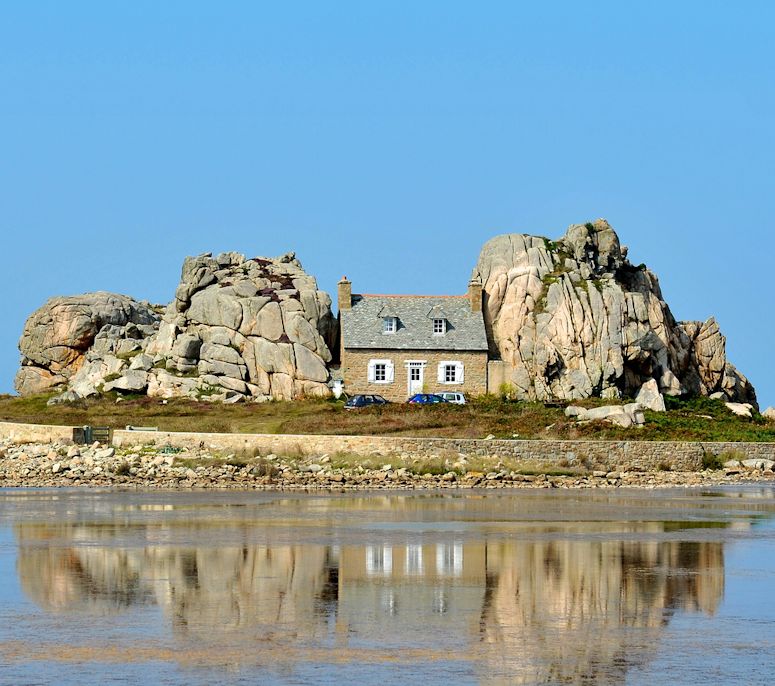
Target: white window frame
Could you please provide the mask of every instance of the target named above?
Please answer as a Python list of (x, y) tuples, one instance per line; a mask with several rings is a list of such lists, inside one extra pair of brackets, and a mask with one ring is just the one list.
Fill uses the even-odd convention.
[(415, 575), (422, 576), (424, 572), (423, 557), (423, 550), (421, 544), (410, 544), (406, 546), (405, 553), (405, 573), (408, 575)]
[(437, 317), (432, 319), (432, 327), (433, 335), (438, 336), (445, 335), (447, 331), (447, 323), (446, 319)]
[(440, 543), (436, 545), (436, 573), (440, 576), (447, 576), (458, 577), (462, 575), (463, 567), (463, 548), (462, 543), (458, 542), (452, 543)]
[(390, 576), (392, 572), (392, 546), (376, 545), (374, 546), (367, 546), (366, 551), (366, 571), (368, 576)]
[[(393, 362), (389, 359), (373, 359), (368, 361), (367, 372), (367, 382), (381, 385), (392, 384), (394, 381), (395, 372)], [(384, 379), (377, 379), (377, 368), (384, 365)]]
[[(464, 381), (464, 364), (459, 361), (442, 361), (438, 363), (437, 380), (440, 384), (449, 385), (461, 385)], [(451, 366), (454, 370), (454, 380), (447, 380), (447, 370)]]
[(397, 330), (398, 317), (392, 316), (387, 316), (383, 318), (383, 334), (388, 335), (395, 334)]

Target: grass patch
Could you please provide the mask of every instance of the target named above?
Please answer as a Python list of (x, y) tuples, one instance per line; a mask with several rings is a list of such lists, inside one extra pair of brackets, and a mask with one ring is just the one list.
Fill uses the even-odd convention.
[[(467, 405), (410, 406), (400, 403), (345, 412), (340, 401), (312, 399), (288, 402), (246, 403), (230, 405), (186, 399), (170, 399), (163, 405), (160, 400), (143, 396), (126, 396), (120, 404), (109, 398), (88, 399), (78, 403), (47, 407), (48, 394), (23, 398), (0, 396), (0, 420), (24, 423), (105, 426), (119, 430), (127, 426), (157, 426), (160, 431), (176, 431), (230, 433), (379, 435), (463, 438), (506, 438), (648, 440), (712, 442), (716, 441), (775, 442), (775, 426), (758, 416), (751, 419), (734, 416), (720, 401), (705, 398), (688, 401), (665, 399), (670, 409), (664, 413), (646, 412), (646, 427), (624, 429), (600, 421), (581, 425), (565, 417), (563, 404), (548, 406), (538, 402), (518, 402), (491, 395), (471, 399)], [(573, 402), (585, 407), (616, 404), (627, 401), (592, 398)], [(291, 449), (286, 457), (303, 458), (303, 451)], [(240, 459), (250, 460), (258, 456), (238, 453)]]

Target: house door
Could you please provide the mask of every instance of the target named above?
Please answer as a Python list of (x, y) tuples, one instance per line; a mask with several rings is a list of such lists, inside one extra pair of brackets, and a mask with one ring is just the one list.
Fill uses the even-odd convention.
[(424, 380), (424, 363), (409, 362), (408, 365), (408, 394), (410, 397), (415, 394), (422, 392)]

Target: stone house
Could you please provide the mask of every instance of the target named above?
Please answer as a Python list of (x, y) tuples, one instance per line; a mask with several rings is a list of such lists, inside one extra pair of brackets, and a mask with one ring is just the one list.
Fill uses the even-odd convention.
[(470, 395), (485, 394), (488, 388), (488, 344), (482, 310), (482, 285), (477, 281), (471, 281), (467, 295), (460, 296), (383, 295), (353, 294), (351, 282), (344, 276), (338, 285), (338, 304), (340, 316), (340, 371), (345, 391), (351, 395), (362, 393), (381, 395), (391, 401), (401, 402), (417, 392), (461, 391)]

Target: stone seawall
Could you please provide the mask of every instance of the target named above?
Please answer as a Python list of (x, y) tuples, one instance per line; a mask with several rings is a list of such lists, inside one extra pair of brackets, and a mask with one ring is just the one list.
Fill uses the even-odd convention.
[[(113, 446), (120, 447), (151, 445), (195, 449), (199, 447), (218, 452), (257, 455), (272, 453), (302, 457), (341, 453), (353, 455), (395, 457), (406, 459), (442, 456), (454, 458), (461, 454), (467, 457), (498, 460), (506, 458), (530, 465), (540, 465), (548, 468), (555, 467), (607, 465), (612, 468), (651, 471), (667, 469), (689, 471), (701, 468), (703, 453), (721, 454), (734, 451), (744, 459), (775, 459), (775, 443), (724, 443), (576, 440), (499, 440), (370, 436), (195, 433), (115, 430), (113, 434)], [(72, 438), (72, 427), (20, 424), (0, 422), (0, 437), (20, 442), (39, 442), (66, 441)]]
[(73, 433), (73, 426), (27, 424), (7, 422), (0, 422), (0, 438), (9, 439), (17, 443), (31, 443), (36, 442), (40, 443), (61, 442), (65, 442), (72, 441)]

